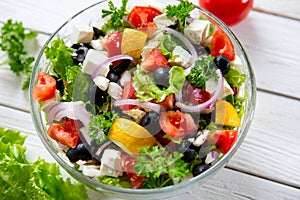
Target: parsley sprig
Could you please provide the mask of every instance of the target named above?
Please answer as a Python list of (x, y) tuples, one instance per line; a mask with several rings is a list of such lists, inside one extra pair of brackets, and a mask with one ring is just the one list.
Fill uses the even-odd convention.
[(184, 177), (190, 174), (189, 165), (182, 160), (183, 154), (176, 152), (172, 153), (168, 152), (165, 148), (160, 148), (157, 146), (155, 146), (150, 149), (149, 147), (145, 147), (141, 149), (141, 154), (137, 157), (137, 161), (135, 165), (134, 164), (134, 169), (138, 175), (142, 175), (148, 177), (143, 180), (146, 184), (142, 187), (151, 188), (164, 187), (173, 183), (173, 179), (177, 179), (180, 181), (182, 181)]
[(189, 83), (195, 87), (203, 89), (205, 89), (205, 82), (214, 77), (216, 81), (218, 77), (218, 76), (216, 72), (216, 68), (210, 63), (212, 63), (214, 58), (211, 56), (206, 56), (208, 57), (203, 57), (196, 61), (195, 66), (195, 67), (191, 69), (191, 73), (187, 76)]
[(110, 127), (111, 127), (113, 122), (118, 116), (118, 115), (116, 112), (112, 111), (103, 111), (103, 113), (96, 115), (94, 115), (89, 124), (89, 134), (91, 137), (92, 138), (97, 140), (97, 144), (101, 144), (106, 141), (107, 138), (106, 135), (109, 131)]
[(30, 57), (24, 49), (24, 41), (28, 39), (34, 39), (37, 35), (37, 33), (33, 31), (26, 31), (23, 26), (22, 22), (13, 22), (11, 18), (2, 26), (0, 33), (0, 41), (1, 39), (0, 48), (1, 50), (6, 52), (8, 57), (8, 64), (12, 72), (19, 76), (23, 76), (24, 74), (25, 79), (22, 86), (23, 91), (29, 87), (30, 77), (32, 72), (32, 68), (31, 64), (34, 62), (34, 57)]
[(187, 0), (181, 0), (179, 4), (177, 5), (168, 5), (166, 8), (166, 14), (168, 18), (172, 18), (176, 17), (176, 18), (179, 22), (179, 31), (183, 32), (184, 28), (186, 25), (186, 19), (190, 17), (190, 13), (194, 8), (195, 10), (195, 5)]
[(124, 24), (123, 17), (127, 15), (126, 8), (126, 6), (128, 2), (128, 0), (122, 0), (122, 6), (119, 8), (115, 7), (115, 6), (112, 1), (110, 1), (108, 2), (109, 10), (103, 9), (102, 10), (102, 16), (103, 18), (108, 16), (111, 15), (109, 20), (103, 25), (102, 29), (106, 34), (113, 30), (117, 30), (121, 31), (124, 27)]

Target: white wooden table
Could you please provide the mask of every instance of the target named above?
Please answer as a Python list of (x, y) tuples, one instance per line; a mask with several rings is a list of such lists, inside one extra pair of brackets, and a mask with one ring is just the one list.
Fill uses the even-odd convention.
[[(251, 61), (256, 74), (258, 92), (256, 113), (252, 125), (245, 141), (226, 167), (210, 180), (196, 189), (188, 191), (184, 194), (172, 199), (221, 199), (260, 199), (273, 200), (280, 199), (293, 200), (300, 199), (300, 130), (298, 126), (300, 121), (300, 41), (299, 37), (300, 27), (300, 5), (299, 0), (257, 0), (254, 4), (254, 8), (246, 20), (232, 28), (248, 52)], [(38, 43), (39, 49), (49, 35), (62, 24), (65, 20), (92, 3), (98, 0), (18, 0), (14, 1), (8, 0), (0, 0), (0, 25), (10, 18), (22, 21), (25, 27), (39, 32)], [(34, 160), (39, 156), (49, 161), (54, 161), (41, 143), (34, 129), (29, 111), (28, 91), (22, 91), (20, 81), (17, 77), (8, 70), (8, 66), (0, 66), (0, 126), (20, 130), (29, 136), (26, 143), (28, 149), (27, 154), (30, 159)], [(90, 199), (113, 199), (90, 191)], [(196, 4), (197, 0), (193, 0)]]

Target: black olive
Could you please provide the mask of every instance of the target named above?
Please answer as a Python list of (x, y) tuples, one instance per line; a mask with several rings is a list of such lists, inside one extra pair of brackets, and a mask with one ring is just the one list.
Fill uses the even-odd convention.
[(123, 72), (125, 72), (126, 69), (130, 66), (131, 60), (125, 59), (127, 60), (124, 60), (120, 63), (117, 65), (113, 67), (112, 67), (111, 71), (112, 69), (113, 73), (120, 76)]
[(160, 118), (159, 113), (153, 111), (149, 111), (149, 112), (145, 114), (145, 115), (141, 120), (140, 125), (142, 126), (149, 131), (152, 135), (156, 135), (161, 129), (160, 125), (159, 124), (159, 120)]
[(196, 44), (194, 44), (195, 49), (198, 55), (201, 56), (205, 56), (206, 54), (206, 56), (210, 54), (210, 50), (209, 47)]
[(119, 75), (114, 73), (115, 72), (110, 71), (107, 76), (108, 79), (112, 82), (118, 83), (117, 82), (119, 81), (120, 77)]
[(97, 85), (93, 84), (91, 85), (90, 86), (88, 92), (89, 99), (91, 104), (94, 105), (102, 106), (105, 102), (106, 104), (106, 99), (108, 95), (108, 93), (107, 92), (100, 89)]
[(84, 46), (80, 46), (78, 49), (74, 49), (72, 56), (72, 58), (75, 64), (83, 63), (83, 62), (88, 51), (88, 47)]
[(100, 38), (105, 36), (105, 33), (101, 30), (95, 27), (93, 27), (93, 33), (94, 31), (93, 40), (96, 40)]
[(195, 158), (196, 152), (194, 149), (189, 148), (188, 147), (184, 153), (183, 152), (184, 156), (182, 158), (183, 161), (188, 163), (192, 162)]
[(163, 87), (168, 88), (169, 86), (169, 79), (170, 77), (169, 73), (170, 69), (165, 67), (158, 67), (154, 72), (154, 79), (157, 85)]
[(193, 168), (192, 173), (194, 177), (202, 173), (208, 169), (209, 169), (209, 165), (205, 164), (207, 163), (202, 163), (198, 165), (197, 165)]
[(89, 151), (88, 151), (83, 143), (78, 143), (78, 144), (75, 148), (71, 148), (67, 151), (66, 155), (69, 159), (71, 162), (75, 162), (79, 160), (91, 160), (92, 158), (92, 156)]
[(179, 20), (176, 20), (174, 24), (167, 27), (175, 30), (177, 30), (179, 27)]
[(230, 68), (230, 62), (228, 58), (224, 56), (219, 56), (215, 58), (214, 61), (214, 62), (216, 65), (221, 71), (223, 75), (227, 74)]
[(52, 76), (55, 78), (56, 82), (56, 89), (60, 91), (60, 92), (62, 95), (64, 91), (64, 87), (65, 88), (62, 80), (57, 78), (58, 77)]

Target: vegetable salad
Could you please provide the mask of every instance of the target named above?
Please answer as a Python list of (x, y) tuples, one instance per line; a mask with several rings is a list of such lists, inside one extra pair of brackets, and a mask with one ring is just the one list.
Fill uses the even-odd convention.
[(244, 103), (247, 98), (245, 87), (246, 76), (243, 72), (243, 66), (235, 51), (230, 39), (221, 28), (211, 22), (204, 16), (199, 13), (194, 5), (186, 0), (181, 1), (178, 5), (169, 5), (164, 8), (156, 8), (152, 6), (136, 6), (127, 11), (127, 0), (123, 0), (121, 6), (117, 7), (110, 1), (107, 9), (102, 9), (102, 16), (107, 20), (100, 26), (75, 25), (71, 38), (73, 44), (69, 46), (60, 38), (53, 40), (45, 50), (46, 58), (52, 63), (49, 72), (40, 72), (33, 88), (33, 97), (41, 103), (41, 108), (47, 116), (49, 126), (47, 134), (59, 144), (62, 154), (70, 164), (87, 176), (112, 186), (138, 189), (147, 188), (158, 188), (176, 184), (205, 172), (232, 148), (238, 136), (238, 131), (244, 111)]

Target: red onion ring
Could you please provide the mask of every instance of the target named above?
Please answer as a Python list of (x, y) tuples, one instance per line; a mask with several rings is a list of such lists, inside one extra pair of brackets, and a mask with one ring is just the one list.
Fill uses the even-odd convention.
[(120, 54), (122, 55), (117, 55), (109, 58), (107, 59), (96, 67), (93, 72), (92, 75), (92, 79), (93, 79), (98, 75), (102, 68), (104, 66), (115, 61), (125, 59), (133, 60), (133, 57), (129, 56), (130, 55), (126, 55)]
[(199, 112), (206, 109), (207, 108), (211, 107), (218, 99), (218, 98), (221, 94), (223, 89), (223, 77), (221, 72), (218, 68), (216, 71), (219, 77), (218, 80), (216, 91), (215, 91), (213, 96), (207, 101), (201, 104), (190, 106), (185, 104), (181, 102), (176, 102), (176, 104), (175, 105), (180, 108), (184, 111), (192, 113), (197, 112)]
[(185, 72), (188, 72), (188, 70), (194, 67), (195, 63), (198, 58), (198, 56), (197, 51), (196, 51), (194, 46), (193, 45), (190, 41), (189, 39), (188, 39), (182, 34), (174, 30), (167, 27), (166, 26), (165, 31), (166, 31), (170, 33), (181, 40), (182, 40), (189, 50), (191, 54), (192, 58), (192, 63), (190, 67), (186, 69), (185, 68)]
[(158, 104), (153, 103), (149, 102), (141, 102), (135, 99), (120, 99), (122, 100), (118, 100), (114, 102), (114, 106), (118, 106), (127, 105), (134, 105), (142, 107), (148, 108), (154, 111), (159, 113), (161, 109), (161, 106)]

